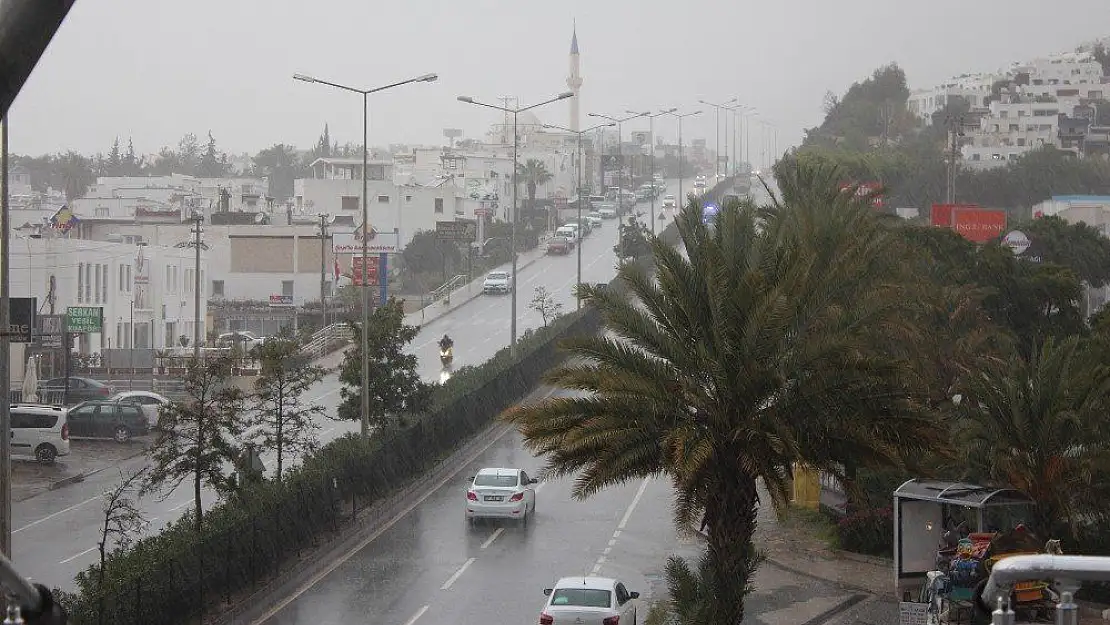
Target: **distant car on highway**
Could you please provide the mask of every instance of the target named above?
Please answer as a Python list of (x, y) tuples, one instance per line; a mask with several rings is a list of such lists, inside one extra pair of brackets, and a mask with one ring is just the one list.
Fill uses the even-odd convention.
[(160, 394), (148, 391), (124, 391), (115, 394), (109, 398), (109, 401), (120, 401), (133, 403), (139, 406), (146, 417), (151, 428), (156, 427), (158, 422), (159, 414), (162, 408), (170, 403), (169, 399)]
[(538, 483), (537, 479), (529, 477), (525, 471), (513, 468), (483, 468), (472, 477), (466, 494), (466, 510), (465, 514), (468, 524), (472, 525), (476, 519), (515, 519), (522, 525), (527, 525), (529, 516), (535, 513), (536, 495), (533, 485)]
[(603, 219), (614, 219), (618, 217), (618, 212), (616, 204), (606, 203), (598, 206), (597, 211)]
[(580, 234), (577, 227), (569, 225), (563, 225), (558, 228), (555, 233), (555, 236), (567, 238), (571, 240), (572, 242), (577, 243), (580, 238)]
[(603, 223), (602, 217), (600, 213), (595, 211), (588, 214), (585, 220), (594, 228), (600, 228)]
[(569, 253), (573, 246), (571, 240), (565, 237), (557, 236), (553, 237), (547, 242), (546, 249), (547, 254), (555, 254), (564, 255)]
[(676, 196), (672, 194), (664, 195), (663, 202), (663, 209), (674, 209), (677, 207), (677, 203)]
[(539, 625), (617, 625), (624, 624), (635, 625), (637, 621), (637, 606), (635, 600), (639, 598), (639, 592), (629, 592), (624, 583), (612, 578), (586, 576), (560, 578), (553, 588), (544, 589), (547, 600), (539, 618)]
[(488, 274), (483, 283), (483, 293), (510, 293), (512, 286), (512, 278), (508, 271), (493, 271)]
[(579, 230), (582, 238), (589, 236), (592, 231), (592, 227), (588, 221), (588, 220), (583, 219), (582, 223), (575, 221), (570, 221), (565, 223), (564, 226), (569, 226)]

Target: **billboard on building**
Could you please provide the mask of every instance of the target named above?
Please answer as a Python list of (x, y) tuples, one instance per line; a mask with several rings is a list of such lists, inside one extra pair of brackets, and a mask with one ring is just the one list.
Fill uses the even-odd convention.
[(652, 139), (650, 131), (633, 131), (631, 134), (631, 142), (636, 145), (641, 146), (652, 146)]
[[(840, 192), (849, 190), (854, 186), (856, 189), (856, 195), (859, 197), (880, 193), (882, 190), (882, 184), (878, 182), (858, 182), (850, 183), (846, 182), (839, 185)], [(877, 195), (872, 198), (872, 205), (876, 208), (883, 208), (883, 198)]]
[(962, 236), (973, 242), (982, 243), (998, 238), (1004, 234), (1006, 226), (1006, 212), (1002, 210), (997, 210), (977, 208), (966, 208), (957, 210), (952, 213), (952, 229)]
[(368, 256), (364, 263), (364, 257), (360, 256), (352, 256), (352, 282), (354, 286), (361, 286), (365, 284), (369, 286), (377, 286), (379, 283), (379, 256)]
[(953, 215), (957, 210), (976, 209), (982, 208), (977, 204), (933, 204), (931, 208), (931, 222), (933, 226), (948, 227), (952, 227), (953, 223)]

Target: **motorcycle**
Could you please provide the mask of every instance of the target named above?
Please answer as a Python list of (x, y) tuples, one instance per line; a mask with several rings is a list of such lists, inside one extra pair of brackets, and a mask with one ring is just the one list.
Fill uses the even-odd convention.
[(453, 358), (453, 347), (440, 347), (440, 356), (441, 364), (446, 367), (451, 365)]

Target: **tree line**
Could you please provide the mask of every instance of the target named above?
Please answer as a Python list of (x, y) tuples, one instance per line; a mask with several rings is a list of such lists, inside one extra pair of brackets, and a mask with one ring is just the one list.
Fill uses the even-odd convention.
[[(774, 170), (780, 193), (766, 206), (733, 202), (723, 208), (714, 226), (704, 225), (696, 200), (678, 217), (679, 248), (649, 236), (655, 271), (633, 264), (622, 265), (617, 280), (632, 293), (627, 299), (608, 289), (584, 288), (589, 303), (599, 309), (609, 332), (563, 341), (571, 358), (548, 374), (548, 384), (582, 393), (519, 406), (503, 416), (521, 429), (526, 446), (547, 458), (547, 475), (576, 477), (574, 495), (586, 498), (610, 486), (650, 476), (662, 476), (675, 486), (675, 522), (682, 530), (705, 530), (708, 548), (695, 564), (672, 558), (667, 568), (674, 613), (683, 625), (738, 625), (761, 557), (753, 538), (758, 505), (787, 506), (794, 465), (803, 464), (837, 478), (848, 488), (850, 516), (889, 506), (890, 489), (871, 498), (863, 485), (875, 474), (958, 480), (1020, 488), (1036, 499), (1035, 516), (1024, 521), (1045, 539), (1063, 537), (1075, 554), (1104, 551), (1109, 507), (1103, 490), (1110, 481), (1110, 313), (1099, 313), (1091, 326), (1084, 322), (1081, 280), (1106, 283), (1107, 242), (1086, 226), (1049, 219), (1036, 223), (1053, 242), (1042, 263), (1024, 261), (997, 242), (977, 246), (952, 231), (889, 218), (840, 188), (845, 172), (831, 164), (786, 158)], [(871, 515), (889, 539), (891, 517)]]
[(361, 148), (348, 143), (342, 146), (331, 138), (327, 125), (311, 150), (303, 151), (289, 144), (278, 143), (255, 154), (246, 165), (238, 166), (232, 163), (232, 156), (220, 149), (210, 130), (205, 141), (193, 133), (186, 133), (174, 147), (164, 145), (153, 157), (137, 154), (132, 137), (127, 139), (125, 147), (117, 136), (106, 152), (88, 155), (72, 151), (37, 156), (12, 155), (12, 165), (27, 170), (33, 188), (40, 193), (52, 188), (65, 193), (68, 200), (83, 196), (99, 176), (159, 176), (177, 174), (210, 178), (233, 176), (270, 178), (269, 195), (280, 203), (292, 196), (293, 180), (307, 176), (311, 162), (320, 157), (339, 156), (353, 156), (361, 153)]

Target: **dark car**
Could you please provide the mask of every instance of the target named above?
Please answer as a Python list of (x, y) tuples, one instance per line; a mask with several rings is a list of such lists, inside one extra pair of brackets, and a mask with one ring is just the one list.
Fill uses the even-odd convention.
[[(114, 389), (108, 385), (93, 379), (81, 377), (69, 377), (68, 405), (76, 404), (83, 401), (97, 399), (104, 399), (114, 394)], [(45, 380), (41, 382), (38, 388), (42, 401), (60, 404), (65, 393), (66, 383), (66, 378), (62, 377)]]
[(89, 400), (70, 409), (67, 416), (70, 435), (74, 437), (95, 438), (110, 438), (122, 443), (128, 442), (132, 437), (146, 435), (150, 430), (149, 422), (140, 405), (129, 401)]
[(571, 244), (570, 240), (564, 237), (552, 237), (547, 243), (546, 250), (548, 254), (568, 254), (571, 248)]

